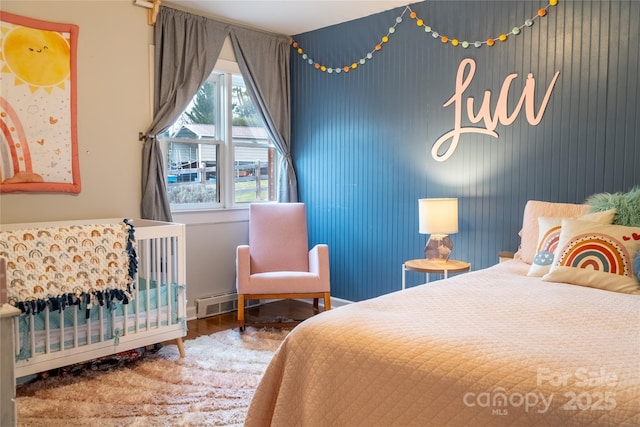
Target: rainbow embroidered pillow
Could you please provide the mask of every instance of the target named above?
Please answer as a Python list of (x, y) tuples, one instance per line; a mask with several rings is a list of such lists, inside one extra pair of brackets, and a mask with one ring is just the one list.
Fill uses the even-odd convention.
[[(558, 243), (563, 217), (538, 217), (538, 223), (539, 237), (535, 255), (532, 263), (527, 275), (531, 277), (540, 277), (549, 272), (551, 265), (553, 264), (555, 251)], [(610, 210), (588, 214), (581, 216), (578, 219), (598, 222), (606, 224), (611, 224), (616, 212), (615, 208)]]
[(634, 269), (634, 261), (640, 249), (640, 227), (630, 227), (615, 225), (610, 225), (589, 221), (574, 219), (566, 219), (562, 221), (561, 230), (553, 264), (547, 274), (541, 280), (568, 283), (624, 293), (640, 294), (640, 283)]

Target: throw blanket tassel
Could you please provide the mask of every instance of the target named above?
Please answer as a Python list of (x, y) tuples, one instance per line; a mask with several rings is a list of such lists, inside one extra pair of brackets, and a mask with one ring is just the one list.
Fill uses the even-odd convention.
[(135, 230), (133, 224), (130, 220), (125, 218), (123, 221), (127, 227), (128, 236), (126, 248), (127, 252), (129, 256), (129, 276), (131, 281), (134, 280), (137, 273), (138, 267), (138, 261), (137, 254), (135, 248)]

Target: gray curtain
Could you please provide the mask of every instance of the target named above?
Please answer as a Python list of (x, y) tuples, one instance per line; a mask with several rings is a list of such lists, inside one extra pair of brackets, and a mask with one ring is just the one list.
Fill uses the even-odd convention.
[(156, 136), (162, 133), (176, 120), (211, 73), (213, 69), (229, 30), (229, 26), (200, 16), (161, 6), (157, 18), (154, 30), (155, 57), (154, 104), (154, 118), (145, 135), (142, 157), (142, 193), (141, 210), (142, 218), (163, 221), (171, 221), (172, 217), (167, 195), (163, 154)]
[(297, 180), (292, 161), (290, 143), (290, 75), (289, 70), (290, 48), (290, 41), (288, 37), (268, 34), (262, 32), (236, 27), (232, 27), (229, 34), (238, 64), (248, 91), (281, 157), (280, 170), (277, 194), (278, 202), (298, 202)]

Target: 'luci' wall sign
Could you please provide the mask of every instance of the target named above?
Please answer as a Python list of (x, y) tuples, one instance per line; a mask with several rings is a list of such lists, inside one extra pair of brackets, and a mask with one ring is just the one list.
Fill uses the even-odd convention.
[(466, 111), (469, 122), (476, 123), (483, 121), (485, 127), (462, 126), (463, 98), (464, 92), (470, 84), (475, 73), (476, 65), (474, 59), (466, 58), (460, 64), (457, 71), (455, 92), (451, 98), (443, 104), (443, 107), (454, 106), (454, 128), (440, 137), (433, 145), (431, 152), (433, 158), (437, 161), (445, 161), (451, 157), (457, 148), (461, 135), (471, 133), (488, 135), (498, 139), (498, 134), (495, 130), (498, 123), (508, 125), (513, 124), (524, 104), (527, 121), (534, 126), (539, 124), (543, 116), (553, 89), (560, 72), (556, 71), (547, 89), (539, 109), (535, 112), (535, 81), (533, 74), (529, 73), (521, 95), (517, 104), (511, 113), (507, 109), (507, 104), (511, 82), (518, 77), (517, 73), (509, 74), (505, 79), (501, 88), (493, 116), (490, 109), (491, 92), (487, 89), (477, 114), (474, 111), (474, 97), (466, 97)]

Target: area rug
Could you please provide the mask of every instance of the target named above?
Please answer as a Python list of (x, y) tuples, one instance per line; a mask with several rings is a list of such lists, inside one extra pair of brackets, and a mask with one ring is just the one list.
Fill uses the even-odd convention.
[(18, 426), (239, 426), (243, 424), (251, 398), (273, 354), (289, 331), (285, 329), (258, 329), (247, 327), (243, 334), (235, 328), (184, 342), (186, 357), (181, 359), (175, 345), (167, 345), (134, 361), (106, 371), (86, 369), (72, 374), (46, 376), (17, 387), (17, 404)]

